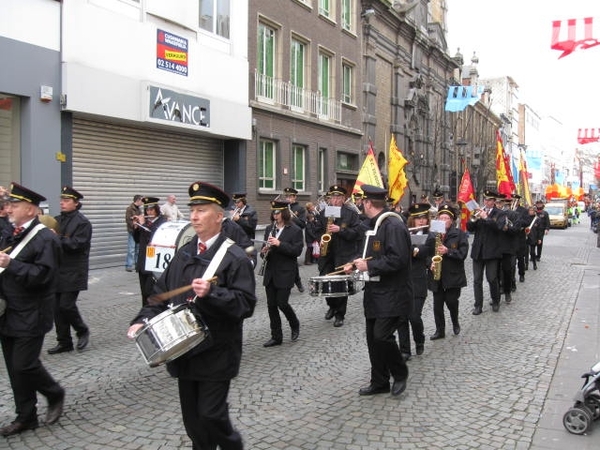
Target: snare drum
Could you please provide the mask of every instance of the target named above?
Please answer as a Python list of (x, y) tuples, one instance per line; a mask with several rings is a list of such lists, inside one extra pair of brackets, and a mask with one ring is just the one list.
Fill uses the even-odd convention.
[(206, 325), (195, 316), (186, 303), (175, 307), (171, 306), (167, 310), (148, 321), (135, 337), (135, 342), (145, 361), (151, 368), (173, 360), (189, 351), (206, 339), (208, 332)]
[(311, 277), (309, 281), (309, 292), (311, 296), (318, 297), (338, 297), (352, 295), (356, 294), (362, 287), (362, 282), (358, 280), (352, 275), (333, 275), (329, 276), (321, 276)]
[(159, 275), (167, 268), (176, 251), (192, 239), (195, 235), (195, 231), (189, 221), (171, 221), (164, 223), (157, 228), (146, 250), (145, 267), (146, 271), (153, 272)]

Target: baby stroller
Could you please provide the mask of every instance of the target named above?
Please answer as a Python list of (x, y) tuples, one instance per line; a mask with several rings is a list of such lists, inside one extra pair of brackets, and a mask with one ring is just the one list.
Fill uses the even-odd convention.
[(574, 397), (574, 406), (569, 409), (563, 416), (563, 426), (571, 433), (581, 435), (587, 431), (593, 420), (600, 418), (600, 361), (592, 367), (590, 371), (583, 374), (582, 377), (585, 381), (582, 387)]

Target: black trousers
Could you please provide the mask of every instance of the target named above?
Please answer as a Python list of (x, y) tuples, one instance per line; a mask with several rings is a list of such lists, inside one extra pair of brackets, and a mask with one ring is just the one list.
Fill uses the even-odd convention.
[(493, 303), (499, 303), (500, 299), (498, 276), (498, 271), (499, 259), (479, 260), (474, 259), (472, 263), (473, 265), (473, 279), (474, 297), (475, 299), (474, 306), (481, 308), (483, 307), (483, 277), (484, 271), (489, 287), (490, 294)]
[(411, 315), (407, 317), (399, 317), (398, 337), (401, 353), (411, 354), (410, 333), (410, 329), (412, 329), (412, 333), (415, 344), (422, 344), (425, 342), (424, 327), (422, 316), (422, 312), (426, 298), (427, 297), (415, 297), (413, 303)]
[(205, 381), (178, 379), (179, 394), (183, 421), (187, 433), (192, 441), (194, 450), (216, 450), (218, 445), (219, 450), (243, 450), (243, 444), (241, 436), (232, 426), (229, 416), (227, 398), (230, 384), (230, 380), (220, 381)]
[(335, 314), (334, 314), (337, 319), (344, 319), (347, 310), (347, 306), (348, 296), (341, 296), (337, 297), (326, 297), (326, 302), (329, 307), (333, 310)]
[(54, 318), (57, 336), (57, 340), (60, 345), (69, 346), (73, 345), (71, 333), (71, 326), (75, 330), (77, 338), (89, 331), (80, 314), (76, 304), (79, 291), (72, 292), (67, 292), (57, 293), (54, 314)]
[(26, 423), (37, 421), (37, 391), (46, 397), (49, 403), (53, 403), (59, 400), (64, 394), (64, 390), (52, 377), (46, 370), (40, 361), (39, 357), (44, 339), (44, 335), (33, 337), (10, 337), (4, 336), (0, 337), (4, 358), (12, 389), (17, 413), (16, 421)]
[(299, 321), (293, 309), (289, 303), (289, 299), (291, 288), (276, 288), (271, 281), (265, 288), (267, 299), (267, 305), (270, 322), (271, 336), (274, 340), (281, 342), (283, 338), (282, 324), (279, 312), (280, 310), (287, 319), (291, 329), (297, 329), (299, 326)]
[(444, 304), (448, 308), (453, 326), (459, 326), (459, 299), (461, 292), (461, 288), (450, 288), (446, 290), (440, 287), (438, 291), (433, 293), (433, 305), (434, 319), (437, 331), (441, 333), (445, 333), (445, 319)]
[(404, 380), (408, 379), (408, 368), (402, 357), (398, 344), (393, 334), (397, 330), (400, 318), (398, 317), (366, 319), (366, 335), (369, 357), (371, 365), (371, 384), (376, 387), (390, 387), (390, 374), (395, 381)]
[(513, 286), (514, 275), (515, 271), (516, 256), (509, 254), (503, 254), (500, 266), (500, 272), (502, 287), (505, 294), (507, 293), (510, 294)]

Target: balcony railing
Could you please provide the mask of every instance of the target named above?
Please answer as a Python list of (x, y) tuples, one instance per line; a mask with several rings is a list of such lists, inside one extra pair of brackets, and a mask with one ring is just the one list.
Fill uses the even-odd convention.
[(341, 102), (335, 99), (323, 97), (320, 92), (309, 91), (305, 89), (272, 77), (255, 72), (255, 100), (259, 102), (269, 104), (290, 110), (297, 113), (312, 117), (316, 117), (321, 120), (330, 121), (337, 123), (341, 123)]

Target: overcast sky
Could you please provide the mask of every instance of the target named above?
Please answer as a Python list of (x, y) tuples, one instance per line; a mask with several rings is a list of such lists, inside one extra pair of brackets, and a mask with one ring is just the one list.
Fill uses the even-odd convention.
[(594, 16), (594, 38), (600, 39), (600, 0), (505, 0), (498, 2), (490, 2), (483, 0), (448, 0), (447, 37), (450, 54), (455, 55), (458, 46), (467, 65), (475, 51), (479, 59), (478, 69), (480, 78), (491, 78), (501, 76), (511, 76), (519, 86), (519, 102), (528, 104), (540, 115), (552, 115), (572, 130), (575, 146), (578, 128), (600, 128), (600, 46), (583, 50), (579, 49), (567, 56), (557, 59), (562, 52), (550, 49), (553, 20), (581, 19)]

